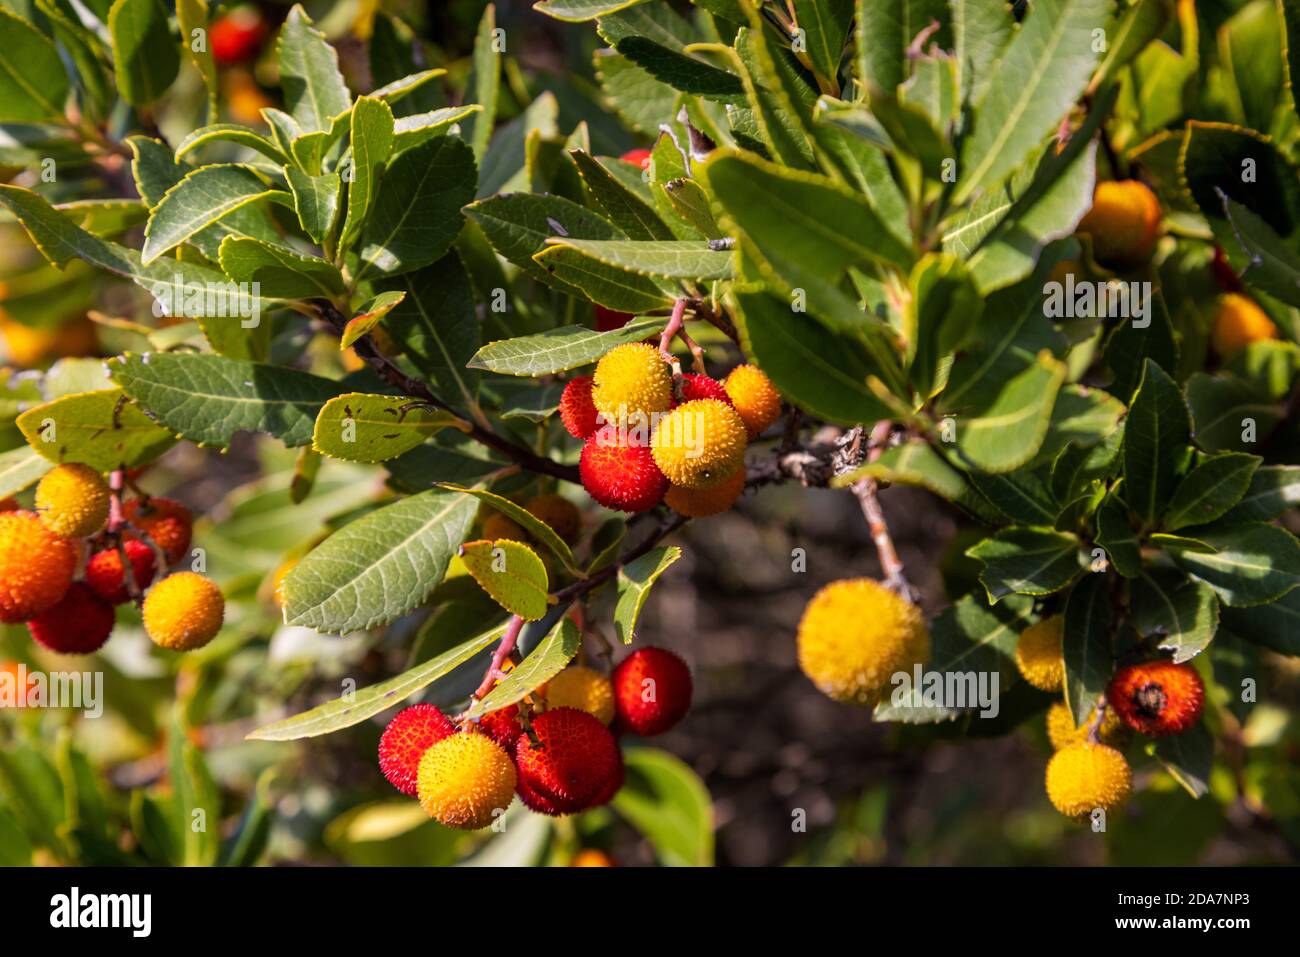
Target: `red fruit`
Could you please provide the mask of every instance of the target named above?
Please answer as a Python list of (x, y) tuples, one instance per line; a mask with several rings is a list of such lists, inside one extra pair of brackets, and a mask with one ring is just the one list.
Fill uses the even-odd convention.
[(519, 707), (513, 704), (485, 715), (479, 722), (479, 730), (505, 749), (508, 753), (512, 753), (516, 741), (524, 731), (518, 720)]
[(579, 467), (582, 483), (593, 499), (608, 508), (631, 512), (645, 511), (658, 504), (667, 490), (668, 482), (657, 465), (648, 445), (634, 444), (630, 435), (620, 436), (618, 429), (611, 425), (599, 429), (583, 447)]
[[(192, 515), (186, 507), (175, 501), (163, 498), (153, 498), (145, 500), (133, 499), (124, 505), (124, 515), (128, 522), (145, 534), (164, 551), (170, 565), (179, 561), (188, 553), (192, 536)], [(127, 538), (132, 537), (128, 531)]]
[(104, 645), (111, 633), (115, 622), (115, 615), (112, 606), (101, 600), (86, 583), (74, 582), (69, 588), (61, 601), (52, 608), (26, 623), (32, 638), (43, 647), (60, 654), (87, 654), (95, 651)]
[(600, 807), (610, 802), (622, 787), (625, 779), (625, 772), (621, 749), (618, 753), (618, 763), (616, 772), (608, 778), (606, 786), (589, 804), (588, 808)]
[(1244, 288), (1240, 279), (1228, 260), (1225, 252), (1221, 246), (1215, 245), (1211, 267), (1214, 278), (1218, 286), (1225, 292), (1241, 292)]
[(636, 651), (617, 666), (611, 675), (619, 725), (643, 737), (663, 733), (680, 721), (690, 707), (693, 685), (689, 668), (679, 656), (665, 649), (649, 646)]
[(681, 390), (682, 394), (681, 403), (701, 399), (716, 399), (731, 405), (731, 400), (722, 383), (706, 375), (695, 373), (688, 373), (681, 376)]
[(401, 792), (413, 797), (417, 796), (417, 774), (420, 761), (426, 751), (436, 743), (456, 732), (455, 726), (437, 707), (429, 704), (418, 704), (401, 710), (389, 724), (380, 739), (378, 751), (380, 768), (387, 779)]
[(634, 314), (615, 311), (596, 304), (595, 309), (595, 327), (597, 331), (603, 332), (616, 330), (621, 328), (634, 318)]
[(647, 167), (651, 160), (651, 150), (643, 148), (636, 148), (628, 151), (621, 155), (620, 159), (638, 166), (643, 169)]
[(559, 409), (562, 421), (567, 431), (575, 437), (586, 440), (598, 429), (598, 413), (592, 401), (592, 391), (593, 377), (588, 375), (575, 377), (567, 383), (560, 398)]
[(211, 24), (209, 33), (211, 50), (216, 63), (226, 65), (248, 61), (256, 56), (268, 33), (267, 25), (256, 8), (249, 6), (241, 6), (229, 14), (218, 19)]
[(572, 708), (560, 708), (541, 713), (533, 720), (532, 727), (538, 741), (536, 746), (527, 734), (517, 738), (515, 752), (520, 796), (528, 806), (543, 813), (562, 814), (575, 813), (593, 806), (594, 802), (611, 794), (622, 774), (622, 759), (613, 735), (598, 719), (584, 711)]
[(1156, 736), (1176, 735), (1188, 730), (1201, 717), (1204, 701), (1204, 687), (1200, 677), (1190, 665), (1161, 660), (1121, 668), (1112, 678), (1107, 688), (1106, 700), (1127, 726), (1141, 733)]
[[(88, 562), (85, 575), (86, 582), (100, 599), (113, 605), (127, 603), (131, 598), (124, 574), (121, 552), (118, 548), (112, 547), (95, 553)], [(143, 542), (131, 540), (124, 542), (123, 547), (132, 569), (135, 583), (140, 593), (152, 583), (155, 572), (155, 556), (152, 548)]]

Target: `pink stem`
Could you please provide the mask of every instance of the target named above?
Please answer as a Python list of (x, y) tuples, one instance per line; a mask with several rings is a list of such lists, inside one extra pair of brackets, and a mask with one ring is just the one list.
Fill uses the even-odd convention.
[(492, 660), (485, 674), (482, 682), (473, 695), (474, 700), (481, 699), (491, 690), (494, 682), (503, 676), (502, 667), (505, 661), (514, 650), (525, 620), (518, 616), (512, 616), (503, 636), (493, 655)]

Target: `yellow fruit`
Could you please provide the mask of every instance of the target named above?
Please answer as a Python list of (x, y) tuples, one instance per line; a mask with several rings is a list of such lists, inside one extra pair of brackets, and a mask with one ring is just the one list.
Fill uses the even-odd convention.
[(928, 661), (931, 641), (921, 610), (876, 581), (864, 578), (835, 581), (818, 591), (806, 607), (798, 627), (798, 658), (803, 671), (823, 693), (838, 701), (874, 706), (889, 688), (892, 674), (911, 671), (914, 665)]
[(177, 572), (154, 584), (145, 597), (142, 613), (145, 630), (154, 643), (169, 650), (186, 651), (204, 647), (220, 631), (224, 617), (224, 598), (220, 590), (211, 580), (192, 572)]
[(1029, 684), (1043, 691), (1053, 692), (1061, 690), (1064, 678), (1064, 664), (1062, 654), (1062, 640), (1063, 618), (1060, 614), (1038, 621), (1030, 626), (1020, 635), (1016, 648), (1016, 661), (1022, 675)]
[(577, 540), (581, 525), (581, 516), (576, 506), (566, 498), (557, 494), (549, 494), (536, 497), (525, 503), (525, 509), (545, 524), (552, 528), (565, 543), (571, 545)]
[(683, 403), (660, 420), (651, 437), (651, 448), (656, 465), (672, 485), (696, 489), (710, 488), (719, 485), (731, 477), (737, 468), (743, 467), (747, 435), (744, 421), (732, 406), (718, 399), (701, 399)]
[(1084, 742), (1069, 745), (1056, 753), (1049, 762), (1046, 773), (1046, 788), (1049, 799), (1059, 812), (1071, 818), (1083, 817), (1098, 809), (1111, 810), (1126, 799), (1131, 789), (1131, 772), (1126, 760), (1120, 752), (1106, 745)]
[(569, 867), (611, 867), (616, 866), (615, 862), (608, 854), (601, 850), (588, 848), (580, 851), (571, 859)]
[(1277, 338), (1277, 329), (1267, 314), (1251, 299), (1236, 293), (1227, 293), (1220, 297), (1212, 331), (1212, 339), (1215, 351), (1221, 356), (1227, 357), (1256, 342)]
[(53, 326), (37, 328), (28, 326), (9, 318), (0, 310), (0, 336), (3, 340), (8, 363), (23, 368), (32, 368), (60, 358), (72, 356), (94, 356), (99, 350), (95, 324), (83, 315)]
[(270, 600), (278, 610), (283, 611), (284, 603), (282, 592), (282, 587), (284, 580), (300, 561), (300, 557), (293, 557), (282, 562), (272, 573), (269, 585)]
[[(1048, 737), (1055, 750), (1086, 741), (1088, 736), (1088, 731), (1095, 717), (1095, 708), (1091, 711), (1082, 725), (1076, 727), (1065, 703), (1057, 702), (1048, 709), (1046, 720)], [(1114, 744), (1124, 738), (1124, 728), (1114, 708), (1107, 708), (1098, 731), (1098, 738), (1102, 744)]]
[(482, 529), (483, 538), (491, 541), (508, 540), (522, 543), (527, 541), (528, 535), (521, 526), (500, 512), (491, 511), (483, 520)]
[(476, 830), (491, 824), (511, 803), (517, 782), (515, 765), (503, 748), (486, 735), (475, 732), (462, 732), (450, 735), (430, 747), (421, 758), (417, 774), (417, 787), (420, 804), (430, 816), (446, 826), (468, 830)]
[(77, 551), (71, 542), (51, 531), (33, 513), (24, 511), (0, 512), (0, 621), (12, 624), (32, 619), (58, 604), (70, 586), (77, 564)]
[(670, 408), (673, 400), (671, 371), (656, 348), (644, 343), (630, 343), (615, 347), (601, 358), (595, 369), (592, 390), (592, 403), (608, 422), (634, 425), (655, 413), (665, 412)]
[(711, 488), (701, 489), (694, 489), (671, 485), (665, 496), (665, 503), (680, 514), (690, 517), (707, 517), (727, 511), (733, 506), (744, 490), (746, 478), (746, 471), (743, 466), (737, 469), (720, 484)]
[(744, 421), (750, 439), (755, 438), (779, 418), (781, 407), (781, 396), (768, 377), (756, 367), (751, 365), (741, 365), (731, 371), (724, 382), (724, 387), (734, 407)]
[(607, 725), (611, 724), (615, 713), (614, 694), (610, 680), (598, 671), (582, 666), (571, 666), (560, 672), (546, 686), (545, 697), (549, 708), (570, 707), (585, 711)]
[(109, 515), (110, 491), (99, 472), (81, 463), (67, 463), (55, 467), (42, 478), (37, 487), (35, 498), (35, 508), (43, 523), (55, 533), (68, 538), (81, 538), (90, 536), (102, 529)]
[(1105, 265), (1122, 267), (1140, 265), (1150, 258), (1158, 238), (1161, 215), (1160, 205), (1154, 193), (1143, 183), (1134, 180), (1101, 182), (1096, 186), (1093, 206), (1080, 222), (1076, 231), (1091, 235), (1094, 258)]

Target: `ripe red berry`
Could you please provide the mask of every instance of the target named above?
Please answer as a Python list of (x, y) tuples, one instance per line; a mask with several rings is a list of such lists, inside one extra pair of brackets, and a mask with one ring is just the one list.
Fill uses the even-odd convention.
[(615, 311), (596, 304), (595, 309), (595, 327), (597, 331), (603, 332), (616, 330), (621, 328), (634, 318), (634, 314)]
[[(121, 551), (115, 546), (95, 553), (88, 562), (85, 575), (86, 581), (99, 598), (113, 605), (129, 602), (131, 597), (124, 573)], [(155, 556), (152, 548), (143, 542), (131, 540), (124, 542), (123, 547), (132, 569), (135, 583), (140, 593), (152, 583), (155, 572)]]
[(706, 375), (695, 373), (682, 374), (681, 381), (682, 403), (700, 399), (716, 399), (731, 405), (731, 400), (722, 383)]
[(1141, 733), (1156, 736), (1176, 735), (1188, 730), (1201, 717), (1204, 701), (1204, 687), (1200, 677), (1190, 665), (1161, 660), (1121, 668), (1112, 678), (1107, 689), (1106, 700), (1127, 726)]
[(512, 753), (516, 740), (524, 731), (518, 720), (519, 709), (517, 705), (513, 704), (485, 715), (479, 722), (479, 730), (505, 749), (508, 753)]
[[(177, 501), (163, 498), (152, 498), (147, 500), (133, 499), (124, 505), (124, 516), (130, 524), (145, 534), (162, 549), (169, 563), (175, 564), (188, 554), (192, 536), (192, 516), (188, 509)], [(132, 537), (128, 531), (127, 538)]]
[(640, 512), (652, 508), (660, 502), (668, 487), (668, 482), (659, 468), (648, 445), (635, 444), (630, 433), (621, 436), (618, 429), (611, 425), (599, 429), (583, 447), (579, 467), (582, 483), (594, 500), (608, 508), (630, 512)]
[(52, 608), (27, 623), (30, 634), (37, 643), (59, 654), (87, 654), (98, 650), (108, 640), (115, 622), (115, 615), (112, 606), (101, 600), (86, 583), (74, 582), (68, 589), (61, 601)]
[(628, 151), (621, 155), (620, 159), (624, 161), (638, 166), (643, 169), (647, 167), (651, 160), (652, 153), (649, 149), (641, 148), (637, 148)]
[(592, 401), (592, 391), (593, 377), (588, 375), (575, 377), (567, 383), (562, 393), (559, 405), (559, 409), (562, 421), (567, 431), (575, 437), (586, 440), (598, 429), (598, 413)]
[(380, 739), (378, 750), (380, 768), (387, 779), (401, 792), (413, 797), (417, 795), (417, 778), (420, 761), (426, 751), (436, 743), (456, 732), (455, 726), (437, 707), (430, 704), (418, 704), (401, 710), (389, 724)]
[(539, 714), (531, 723), (538, 744), (527, 735), (520, 735), (515, 746), (515, 758), (519, 776), (519, 794), (524, 803), (534, 810), (549, 814), (575, 813), (593, 806), (594, 802), (612, 794), (611, 785), (622, 777), (622, 760), (616, 741), (610, 732), (598, 719), (584, 711), (572, 708), (559, 708)]
[(610, 677), (614, 686), (618, 722), (620, 726), (642, 736), (656, 735), (668, 730), (684, 717), (690, 706), (693, 686), (689, 668), (679, 656), (665, 649), (648, 646), (636, 651), (617, 666)]
[(258, 10), (251, 6), (241, 6), (212, 23), (210, 29), (211, 52), (217, 63), (223, 65), (244, 62), (255, 58), (268, 32), (267, 25)]

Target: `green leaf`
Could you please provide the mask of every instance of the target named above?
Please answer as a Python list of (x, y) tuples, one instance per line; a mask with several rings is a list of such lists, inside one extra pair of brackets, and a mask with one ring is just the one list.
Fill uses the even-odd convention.
[(483, 489), (469, 488), (442, 481), (439, 487), (473, 496), (520, 525), (530, 536), (550, 550), (564, 565), (570, 571), (577, 575), (581, 574), (570, 548), (549, 525), (539, 519), (522, 506), (504, 497)]
[(61, 120), (69, 88), (68, 76), (54, 43), (9, 8), (0, 8), (0, 123), (35, 123)]
[(142, 262), (147, 266), (169, 250), (222, 219), (251, 204), (270, 197), (275, 191), (270, 189), (253, 173), (240, 166), (220, 164), (196, 168), (169, 190), (152, 210), (145, 232)]
[(1214, 742), (1203, 721), (1181, 734), (1160, 739), (1149, 745), (1152, 754), (1193, 798), (1199, 798), (1208, 793), (1213, 762)]
[(1269, 648), (1283, 655), (1300, 656), (1300, 589), (1293, 589), (1274, 602), (1243, 608), (1221, 608), (1223, 624), (1235, 634), (1254, 644)]
[(254, 239), (226, 236), (220, 247), (219, 258), (222, 269), (236, 283), (261, 284), (257, 294), (269, 298), (331, 298), (344, 292), (343, 278), (336, 267), (321, 259), (296, 254), (285, 248)]
[(484, 697), (473, 702), (466, 713), (467, 718), (476, 719), (516, 703), (562, 672), (578, 652), (581, 642), (581, 634), (571, 619), (566, 616), (561, 618), (550, 631), (524, 659)]
[(853, 0), (794, 0), (793, 6), (798, 25), (805, 32), (807, 53), (818, 73), (831, 81), (835, 81), (853, 16)]
[(308, 553), (285, 578), (281, 587), (287, 624), (308, 626), (322, 632), (341, 634), (388, 622), (418, 607), (444, 578), (447, 566), (466, 536), (478, 509), (474, 497), (435, 488), (394, 502), (351, 522)]
[(617, 581), (617, 602), (614, 615), (615, 632), (624, 644), (630, 644), (635, 637), (637, 620), (648, 596), (650, 588), (664, 571), (681, 557), (681, 548), (674, 546), (668, 546), (655, 549), (619, 568)]
[[(877, 460), (832, 479), (833, 487), (849, 487), (862, 478), (873, 478), (883, 482), (921, 487), (963, 507), (972, 514), (987, 521), (995, 521), (1001, 516), (967, 482), (963, 475), (939, 455), (931, 444), (923, 440), (913, 440), (885, 449)], [(1039, 517), (1043, 521), (1053, 520)]]
[(740, 78), (685, 52), (668, 47), (642, 36), (630, 35), (621, 38), (614, 44), (614, 48), (657, 80), (681, 92), (726, 102), (739, 102), (744, 94), (744, 87)]
[(1221, 517), (1245, 495), (1254, 474), (1262, 460), (1257, 456), (1240, 453), (1229, 453), (1209, 457), (1193, 468), (1179, 484), (1165, 510), (1161, 523), (1162, 528), (1173, 531), (1186, 526), (1207, 524)]
[(186, 738), (187, 730), (177, 718), (169, 731), (169, 779), (172, 789), (177, 831), (183, 836), (182, 863), (186, 866), (212, 866), (216, 861), (219, 849), (220, 796), (202, 755)]
[(572, 245), (550, 245), (534, 257), (535, 262), (564, 286), (579, 290), (582, 297), (613, 310), (632, 313), (645, 312), (671, 305), (674, 298), (674, 288), (665, 280), (659, 280), (631, 272), (621, 267), (603, 262)]
[(576, 23), (588, 21), (635, 6), (645, 0), (541, 0), (533, 4), (533, 9), (559, 20)]
[(287, 166), (290, 162), (289, 157), (272, 142), (246, 126), (230, 123), (219, 123), (201, 127), (188, 134), (176, 148), (174, 158), (177, 163), (190, 153), (195, 151), (212, 142), (229, 142), (255, 150), (279, 164)]
[(312, 449), (329, 457), (353, 462), (376, 463), (388, 461), (421, 444), (435, 432), (452, 424), (453, 417), (447, 413), (419, 405), (407, 397), (357, 393), (353, 392), (334, 397), (323, 406), (317, 416), (312, 437)]
[[(1300, 225), (1300, 177), (1296, 169), (1267, 137), (1258, 132), (1229, 124), (1188, 120), (1179, 157), (1179, 173), (1200, 210), (1212, 223), (1222, 222), (1224, 215), (1224, 195), (1263, 219), (1278, 236), (1290, 236)], [(1230, 230), (1220, 243), (1230, 256), (1239, 256), (1239, 247)], [(1249, 168), (1252, 176), (1248, 179), (1240, 173)], [(1225, 176), (1223, 171), (1231, 169), (1238, 175)]]
[(345, 695), (303, 713), (260, 727), (246, 737), (250, 740), (285, 741), (319, 736), (353, 726), (396, 706), (434, 682), (450, 673), (498, 640), (505, 629), (501, 624), (391, 679)]
[(548, 609), (547, 597), (549, 580), (545, 566), (533, 550), (524, 543), (504, 539), (496, 541), (477, 541), (465, 543), (460, 550), (460, 555), (469, 573), (492, 598), (507, 611), (527, 621), (537, 621), (545, 615)]
[(390, 108), (384, 101), (368, 96), (358, 98), (352, 109), (350, 139), (352, 154), (346, 216), (339, 242), (339, 249), (347, 249), (362, 229), (376, 194), (380, 172), (392, 152), (394, 141), (394, 119)]
[[(705, 241), (687, 241), (583, 240), (554, 237), (547, 239), (547, 250), (560, 246), (568, 247), (597, 262), (638, 275), (669, 279), (691, 280), (703, 283), (734, 278), (733, 258), (730, 253), (711, 250)], [(542, 253), (535, 261), (544, 266), (552, 261), (552, 256)]]
[(339, 213), (341, 186), (340, 177), (334, 172), (315, 177), (292, 167), (287, 167), (286, 174), (300, 223), (305, 232), (318, 244), (323, 244), (333, 231)]
[(340, 337), (340, 350), (345, 350), (377, 328), (387, 314), (406, 299), (406, 293), (402, 291), (389, 291), (378, 294), (361, 306), (347, 323)]
[(964, 143), (954, 202), (960, 202), (977, 190), (995, 187), (1022, 163), (1035, 147), (1053, 130), (1082, 93), (1098, 60), (1092, 33), (1105, 27), (1111, 6), (1106, 0), (1040, 0), (1029, 12), (1020, 28), (998, 59), (996, 68), (974, 111), (973, 130)]
[(949, 0), (952, 16), (953, 48), (958, 74), (959, 95), (962, 102), (979, 102), (991, 78), (993, 67), (1012, 33), (1013, 21), (1001, 0)]
[(500, 83), (501, 65), (500, 53), (496, 48), (496, 34), (495, 5), (487, 4), (474, 41), (470, 78), (466, 88), (466, 99), (482, 106), (481, 114), (468, 117), (465, 124), (465, 138), (471, 145), (477, 163), (482, 163), (495, 122)]
[(47, 472), (53, 467), (54, 463), (29, 446), (20, 446), (0, 454), (0, 497), (9, 497), (33, 485)]
[(463, 121), (469, 122), (482, 110), (478, 104), (468, 104), (463, 106), (442, 108), (422, 113), (396, 118), (394, 126), (393, 155), (414, 147), (431, 139), (448, 133), (453, 126)]
[(633, 240), (672, 240), (674, 235), (653, 208), (617, 179), (589, 153), (581, 150), (574, 150), (569, 152), (591, 196), (604, 214)]
[(1187, 407), (1177, 386), (1157, 364), (1147, 359), (1144, 366), (1143, 376), (1129, 408), (1123, 449), (1126, 498), (1135, 511), (1149, 524), (1155, 524), (1178, 484), (1180, 472), (1187, 459), (1187, 447), (1190, 441), (1190, 423)]
[(160, 0), (115, 0), (109, 11), (107, 23), (112, 40), (117, 86), (126, 102), (138, 107), (149, 105), (162, 96), (176, 78), (180, 64), (179, 51), (168, 24), (168, 10)]
[(1078, 450), (1091, 449), (1114, 434), (1118, 423), (1125, 410), (1120, 401), (1102, 390), (1073, 384), (1062, 386), (1053, 407), (1051, 421), (1047, 435), (1034, 460), (1034, 464), (1055, 462), (1065, 446), (1073, 444)]
[(1284, 413), (1282, 406), (1253, 385), (1234, 376), (1214, 375), (1197, 372), (1188, 379), (1187, 398), (1195, 426), (1195, 437), (1198, 445), (1210, 451), (1239, 450), (1244, 445), (1247, 422), (1251, 423), (1254, 434), (1267, 435), (1281, 423)]
[(1227, 244), (1229, 260), (1235, 267), (1242, 270), (1241, 277), (1245, 282), (1293, 306), (1300, 306), (1300, 256), (1272, 228), (1264, 219), (1220, 193), (1226, 218), (1236, 243)]
[(194, 39), (198, 31), (207, 31), (210, 26), (209, 7), (205, 0), (177, 0), (176, 6), (177, 24), (181, 39), (181, 45), (187, 57), (203, 78), (208, 97), (207, 119), (215, 119), (218, 109), (219, 81), (214, 57), (211, 49), (206, 42), (198, 49)]
[(1047, 433), (1056, 397), (1067, 371), (1064, 364), (1045, 352), (1039, 355), (1036, 361), (1007, 382), (1001, 390), (987, 397), (987, 401), (976, 407), (964, 410), (958, 419), (958, 447), (963, 455), (981, 469), (991, 472), (1003, 472), (1018, 468), (1031, 460), (1038, 452)]
[(1065, 698), (1076, 727), (1084, 722), (1105, 689), (1113, 670), (1111, 643), (1112, 615), (1109, 592), (1109, 578), (1103, 574), (1091, 574), (1082, 579), (1072, 590), (1065, 601), (1062, 646), (1065, 669)]
[(371, 274), (393, 275), (409, 272), (440, 259), (450, 247), (462, 225), (461, 208), (473, 198), (475, 179), (473, 152), (462, 140), (442, 136), (405, 151), (392, 160), (381, 179), (374, 207), (361, 235), (356, 281)]
[(1226, 527), (1221, 525), (1195, 531), (1196, 538), (1215, 549), (1212, 554), (1180, 549), (1170, 552), (1174, 562), (1187, 573), (1209, 585), (1225, 604), (1236, 607), (1256, 605), (1274, 601), (1300, 584), (1300, 544), (1292, 534), (1274, 525), (1252, 522)]
[(309, 443), (319, 409), (340, 391), (335, 382), (293, 369), (205, 354), (183, 353), (151, 353), (140, 355), (128, 353), (108, 362), (113, 380), (169, 429), (194, 443), (225, 448), (238, 431), (265, 431), (292, 447)]
[(288, 110), (304, 132), (328, 131), (334, 117), (348, 110), (351, 104), (351, 97), (339, 69), (337, 53), (321, 32), (315, 29), (300, 5), (296, 4), (290, 11), (280, 34), (277, 44), (281, 85)]
[[(943, 22), (948, 18), (947, 4), (939, 0), (857, 0), (856, 15), (858, 74), (863, 82), (869, 81), (885, 90), (892, 90), (908, 78), (907, 50), (919, 32), (932, 20)], [(942, 32), (933, 38), (946, 48)]]
[(1204, 583), (1188, 579), (1172, 569), (1154, 569), (1144, 573), (1132, 584), (1131, 605), (1137, 630), (1144, 636), (1156, 635), (1160, 638), (1159, 649), (1174, 651), (1173, 660), (1177, 663), (1187, 661), (1203, 651), (1215, 636), (1219, 619), (1219, 602), (1213, 590)]
[(1255, 470), (1249, 486), (1242, 499), (1221, 517), (1224, 523), (1231, 523), (1251, 521), (1270, 521), (1279, 517), (1289, 509), (1300, 506), (1300, 466), (1264, 466)]
[(1068, 587), (1083, 571), (1079, 553), (1079, 541), (1075, 536), (1044, 528), (1014, 526), (1001, 531), (967, 550), (966, 554), (984, 564), (980, 577), (993, 604), (1010, 594), (1047, 595)]
[(71, 394), (28, 410), (17, 418), (16, 423), (31, 447), (51, 462), (79, 462), (101, 471), (136, 467), (153, 462), (175, 443), (173, 435), (148, 417), (118, 389), (110, 388), (96, 391)]
[(594, 362), (616, 345), (643, 340), (661, 330), (665, 321), (661, 318), (644, 318), (633, 320), (620, 329), (604, 332), (598, 332), (583, 326), (566, 326), (537, 334), (492, 342), (480, 348), (469, 363), (469, 367), (509, 375), (534, 377), (567, 371)]
[(1042, 474), (1026, 470), (1019, 470), (1003, 474), (988, 473), (972, 470), (967, 473), (967, 479), (977, 490), (1003, 514), (1016, 523), (1050, 527), (1055, 523), (1061, 510), (1052, 495)]
[(663, 751), (640, 747), (630, 747), (624, 751), (626, 782), (611, 803), (612, 808), (648, 839), (661, 863), (671, 866), (711, 867), (714, 863), (713, 813), (708, 791), (698, 776), (681, 760)]
[(1115, 491), (1108, 493), (1098, 509), (1096, 543), (1106, 550), (1111, 563), (1119, 574), (1127, 578), (1134, 578), (1142, 574), (1141, 540), (1129, 521), (1129, 508)]

